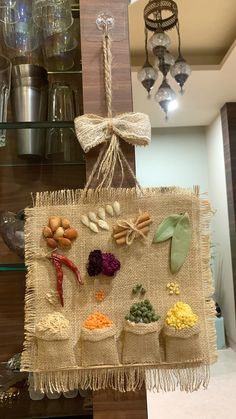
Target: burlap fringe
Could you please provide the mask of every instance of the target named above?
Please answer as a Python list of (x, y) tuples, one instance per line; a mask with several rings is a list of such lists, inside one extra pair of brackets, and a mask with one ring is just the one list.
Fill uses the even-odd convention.
[(191, 392), (198, 390), (200, 387), (207, 388), (209, 381), (210, 374), (208, 365), (190, 366), (185, 366), (173, 369), (167, 368), (163, 368), (153, 369), (142, 366), (133, 367), (101, 368), (81, 370), (47, 372), (33, 373), (33, 381), (35, 390), (39, 390), (42, 392), (56, 392), (73, 390), (74, 388), (88, 389), (95, 391), (103, 389), (110, 388), (120, 392), (137, 391), (141, 389), (144, 384), (148, 390), (159, 392), (160, 391), (173, 391), (178, 388), (182, 391)]
[[(191, 392), (197, 390), (201, 387), (207, 388), (209, 381), (209, 365), (217, 360), (216, 336), (215, 327), (215, 305), (211, 297), (213, 293), (212, 278), (210, 267), (210, 242), (209, 225), (213, 212), (208, 201), (201, 199), (200, 204), (201, 257), (205, 300), (205, 326), (208, 334), (209, 350), (209, 358), (203, 361), (172, 366), (165, 364), (154, 366), (131, 366), (110, 368), (76, 369), (68, 371), (42, 372), (33, 372), (34, 388), (43, 392), (50, 391), (68, 391), (77, 388), (97, 390), (111, 388), (122, 392), (139, 390), (145, 382), (147, 389), (157, 391), (173, 391), (179, 387), (182, 391)], [(25, 318), (25, 340), (21, 363), (22, 371), (32, 371), (31, 367), (35, 320), (35, 310), (34, 285), (32, 280), (35, 261), (33, 256), (37, 252), (34, 243), (30, 241), (31, 221), (31, 208), (26, 209), (27, 219), (25, 227), (25, 233), (28, 237), (26, 251), (26, 257), (28, 265), (28, 272), (26, 277)], [(34, 206), (39, 207), (57, 205), (76, 205), (80, 200), (84, 190), (62, 190), (54, 192), (41, 192), (32, 197)], [(135, 189), (118, 189), (112, 188), (108, 190), (102, 190), (96, 195), (93, 190), (89, 190), (86, 198), (87, 202), (106, 201), (136, 197), (139, 192)], [(199, 197), (199, 187), (195, 186), (193, 190), (174, 187), (144, 189), (144, 196), (167, 193), (184, 194)], [(210, 352), (210, 345), (214, 347), (214, 351)]]
[[(212, 297), (214, 291), (212, 274), (210, 266), (210, 256), (211, 258), (210, 249), (211, 238), (210, 235), (210, 222), (212, 217), (214, 213), (208, 200), (206, 199), (200, 199), (200, 239), (201, 253), (202, 275), (205, 299), (205, 305), (204, 309), (205, 317), (205, 325), (207, 333), (209, 350), (208, 351), (209, 357), (208, 361), (210, 365), (217, 361), (218, 353), (217, 355), (216, 337), (215, 320), (216, 316), (215, 303)], [(212, 352), (212, 347), (214, 349)]]
[(33, 271), (35, 262), (34, 255), (37, 249), (34, 243), (31, 238), (32, 220), (31, 216), (32, 210), (31, 208), (26, 208), (25, 211), (26, 219), (24, 231), (25, 237), (25, 242), (29, 244), (25, 246), (25, 258), (27, 261), (26, 288), (25, 297), (25, 336), (23, 350), (21, 358), (21, 370), (30, 372), (31, 370), (33, 355), (32, 353), (34, 345), (32, 345), (34, 339), (35, 323), (35, 285), (33, 279), (34, 278)]
[(98, 191), (91, 189), (88, 190), (86, 197), (84, 197), (84, 189), (51, 191), (39, 192), (34, 195), (32, 195), (33, 205), (37, 207), (45, 207), (57, 205), (57, 206), (64, 205), (76, 205), (81, 202), (82, 197), (84, 199), (85, 203), (92, 204), (100, 202), (112, 201), (116, 199), (127, 199), (138, 198), (140, 199), (159, 194), (170, 193), (193, 196), (199, 196), (199, 186), (194, 186), (192, 190), (178, 187), (168, 187), (148, 188), (142, 189), (142, 194), (138, 188), (104, 188)]

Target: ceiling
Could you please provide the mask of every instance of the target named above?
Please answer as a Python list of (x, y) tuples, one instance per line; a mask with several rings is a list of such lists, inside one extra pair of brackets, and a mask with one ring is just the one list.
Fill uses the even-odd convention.
[[(151, 119), (152, 126), (157, 127), (199, 125), (209, 125), (214, 119), (225, 102), (236, 101), (236, 79), (235, 75), (236, 67), (236, 0), (229, 0), (222, 2), (222, 0), (176, 0), (179, 11), (180, 28), (183, 47), (183, 55), (192, 66), (192, 74), (186, 84), (186, 91), (183, 97), (178, 97), (179, 108), (171, 113), (168, 122), (164, 118), (163, 113), (154, 99), (148, 100), (146, 92), (137, 80), (137, 71), (143, 64), (145, 60), (144, 53), (144, 32), (143, 9), (149, 0), (135, 0), (129, 7), (130, 39), (134, 105), (134, 110), (148, 113)], [(176, 31), (172, 30), (168, 33), (171, 39), (172, 45), (171, 52), (176, 55), (177, 41)], [(169, 81), (175, 91), (179, 91), (176, 84), (169, 76)], [(160, 75), (153, 90), (154, 94), (157, 89), (161, 79)]]

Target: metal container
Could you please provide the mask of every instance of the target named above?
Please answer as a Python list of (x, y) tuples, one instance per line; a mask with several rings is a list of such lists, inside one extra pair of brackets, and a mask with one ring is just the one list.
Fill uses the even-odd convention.
[(14, 65), (12, 69), (12, 74), (13, 82), (16, 80), (24, 78), (32, 77), (36, 77), (42, 79), (47, 80), (47, 71), (42, 67), (38, 65), (28, 64), (20, 64), (18, 65)]
[[(12, 86), (11, 95), (12, 111), (14, 120), (18, 122), (26, 121), (28, 122), (45, 121), (47, 118), (47, 104), (48, 88), (47, 71), (42, 67), (30, 64), (21, 64), (12, 67)], [(26, 159), (32, 157), (39, 158), (44, 156), (45, 152), (45, 130), (39, 129), (20, 129), (17, 133), (17, 145), (19, 157)]]

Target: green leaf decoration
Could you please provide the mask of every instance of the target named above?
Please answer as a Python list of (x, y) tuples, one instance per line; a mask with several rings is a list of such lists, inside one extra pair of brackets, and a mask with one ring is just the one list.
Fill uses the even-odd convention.
[(159, 243), (167, 240), (173, 236), (175, 228), (182, 215), (176, 214), (172, 214), (163, 220), (161, 224), (158, 227), (154, 235), (153, 242), (154, 243)]
[(191, 242), (192, 232), (189, 216), (186, 212), (185, 214), (181, 216), (174, 230), (174, 233), (172, 238), (171, 249), (171, 256), (170, 267), (172, 274), (177, 273), (182, 266), (188, 254)]

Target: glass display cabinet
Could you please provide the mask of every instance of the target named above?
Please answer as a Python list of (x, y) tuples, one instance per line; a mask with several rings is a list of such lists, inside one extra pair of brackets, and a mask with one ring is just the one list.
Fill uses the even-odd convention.
[[(85, 181), (85, 160), (73, 129), (73, 118), (83, 112), (81, 50), (80, 22), (79, 2), (71, 6), (73, 21), (72, 30), (54, 36), (41, 31), (41, 46), (31, 51), (23, 49), (23, 44), (35, 35), (29, 31), (28, 35), (23, 33), (23, 23), (27, 25), (25, 17), (22, 25), (1, 23), (1, 49), (0, 54), (9, 58), (12, 64), (11, 92), (8, 100), (7, 121), (0, 123), (0, 129), (4, 142), (0, 148), (0, 211), (1, 223), (0, 256), (1, 304), (0, 349), (0, 418), (19, 418), (75, 417), (88, 418), (92, 417), (91, 404), (85, 405), (86, 400), (79, 395), (73, 399), (62, 397), (56, 400), (50, 400), (46, 397), (39, 402), (30, 399), (26, 382), (26, 374), (9, 371), (5, 362), (16, 353), (22, 350), (23, 335), (24, 288), (26, 269), (21, 252), (15, 250), (19, 247), (23, 232), (23, 209), (31, 204), (31, 194), (39, 190), (48, 190), (70, 188), (83, 188)], [(46, 69), (47, 85), (43, 96), (46, 96), (44, 118), (40, 118), (40, 112), (37, 107), (33, 116), (32, 107), (37, 106), (36, 95), (39, 91), (38, 80), (32, 80), (36, 75), (30, 74), (36, 66)], [(19, 393), (16, 399), (8, 399), (1, 394), (9, 386), (14, 388), (17, 382)], [(29, 12), (29, 1), (15, 2), (24, 10)], [(32, 109), (23, 118), (21, 107)], [(36, 141), (41, 149), (34, 149)], [(50, 100), (53, 93), (54, 97)]]
[[(81, 51), (80, 22), (79, 4), (72, 4), (72, 14), (74, 21), (72, 28), (63, 33), (47, 36), (43, 30), (41, 47), (33, 51), (20, 51), (16, 48), (20, 43), (23, 36), (21, 32), (13, 32), (17, 25), (2, 24), (2, 54), (10, 58), (12, 65), (12, 76), (11, 91), (8, 103), (8, 113), (7, 122), (1, 124), (1, 129), (5, 134), (5, 145), (0, 148), (0, 177), (1, 181), (0, 196), (0, 212), (6, 214), (2, 220), (2, 236), (0, 240), (0, 272), (7, 270), (20, 271), (24, 270), (23, 260), (7, 246), (5, 242), (14, 241), (15, 237), (11, 227), (7, 228), (8, 212), (16, 214), (20, 210), (31, 204), (31, 194), (39, 190), (52, 190), (70, 188), (83, 187), (85, 180), (85, 160), (73, 129), (73, 118), (83, 112)], [(44, 66), (47, 71), (47, 86), (43, 93), (46, 100), (44, 104), (45, 110), (43, 118), (38, 118), (40, 111), (38, 106), (41, 99), (42, 91), (37, 84), (36, 75), (30, 75), (39, 64)], [(19, 40), (11, 45), (6, 37), (6, 30), (11, 25), (12, 35), (18, 36)], [(23, 7), (28, 2), (22, 1)], [(32, 109), (35, 105), (34, 115)], [(69, 38), (73, 36), (73, 42)], [(22, 106), (25, 110), (23, 115)]]

